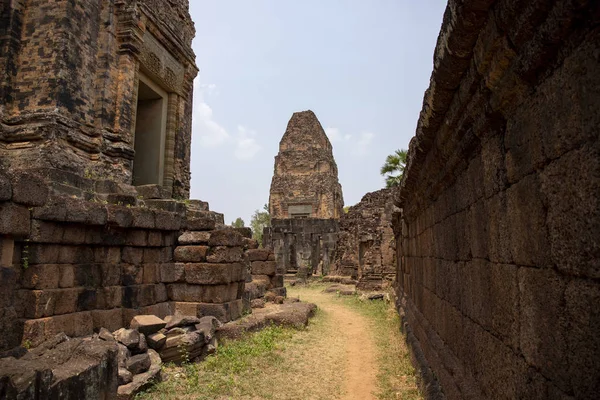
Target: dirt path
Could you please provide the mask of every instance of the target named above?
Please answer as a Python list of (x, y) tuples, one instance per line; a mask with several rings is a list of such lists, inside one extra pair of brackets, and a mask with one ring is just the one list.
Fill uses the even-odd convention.
[[(377, 367), (376, 360), (376, 348), (370, 326), (366, 318), (343, 304), (333, 295), (310, 290), (292, 288), (289, 292), (290, 296), (299, 296), (302, 300), (317, 304), (322, 313), (324, 321), (318, 332), (319, 340), (318, 350), (314, 355), (314, 362), (302, 363), (308, 368), (314, 369), (316, 364), (320, 366), (321, 375), (336, 375), (340, 376), (339, 390), (337, 398), (345, 400), (364, 400), (375, 399)], [(335, 363), (323, 363), (318, 359), (325, 355), (328, 360), (335, 360)], [(324, 368), (331, 369), (325, 372)]]

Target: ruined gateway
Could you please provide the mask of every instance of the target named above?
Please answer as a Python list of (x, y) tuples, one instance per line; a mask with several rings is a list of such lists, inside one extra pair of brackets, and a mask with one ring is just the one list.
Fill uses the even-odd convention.
[(335, 249), (339, 227), (338, 222), (343, 212), (343, 200), (342, 189), (339, 183), (337, 166), (333, 157), (332, 146), (315, 114), (311, 111), (294, 113), (279, 144), (279, 152), (275, 159), (274, 173), (271, 184), (269, 200), (269, 209), (271, 217), (271, 227), (265, 229), (264, 244), (274, 250), (278, 264), (287, 271), (292, 272), (298, 271), (302, 277), (312, 273), (327, 274)]

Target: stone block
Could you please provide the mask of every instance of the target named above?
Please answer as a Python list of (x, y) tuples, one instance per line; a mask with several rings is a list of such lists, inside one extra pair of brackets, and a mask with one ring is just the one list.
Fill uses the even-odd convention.
[(160, 272), (160, 281), (164, 283), (183, 282), (184, 279), (185, 267), (183, 263), (163, 263), (165, 264), (160, 264), (159, 268)]
[(58, 251), (58, 258), (57, 262), (61, 264), (79, 264), (94, 263), (95, 259), (94, 248), (87, 246), (78, 246), (64, 245), (62, 246), (56, 246), (54, 251)]
[(142, 265), (143, 273), (143, 284), (149, 284), (156, 283), (160, 281), (160, 272), (159, 268), (160, 264), (149, 264), (145, 263)]
[[(489, 237), (487, 244), (489, 251), (489, 257), (490, 261), (498, 263), (507, 264), (513, 263), (512, 250), (512, 241), (517, 239), (511, 237), (508, 204), (506, 195), (503, 191), (488, 199), (485, 205), (485, 209), (488, 216), (487, 220), (489, 225)], [(473, 223), (485, 224), (485, 218), (473, 220)], [(479, 239), (473, 236), (473, 231), (471, 235), (472, 240)]]
[(178, 241), (179, 245), (207, 245), (211, 235), (211, 233), (207, 231), (187, 231), (178, 237)]
[(216, 222), (212, 217), (207, 215), (207, 216), (198, 217), (194, 218), (187, 218), (184, 224), (186, 229), (190, 231), (210, 231), (214, 230), (216, 226)]
[(259, 244), (257, 240), (253, 239), (249, 239), (245, 238), (244, 243), (244, 248), (249, 249), (257, 249), (259, 248)]
[(131, 209), (122, 206), (109, 204), (106, 205), (107, 213), (107, 221), (109, 225), (124, 228), (130, 228), (133, 224), (133, 215)]
[(101, 265), (97, 264), (81, 264), (74, 266), (75, 286), (87, 287), (90, 288), (101, 287), (103, 281), (102, 270)]
[(67, 208), (65, 221), (68, 222), (80, 223), (90, 225), (106, 225), (108, 218), (108, 213), (105, 206), (101, 204), (84, 201), (79, 199), (68, 198), (65, 198)]
[(11, 268), (0, 267), (0, 308), (8, 307), (13, 305), (13, 301), (15, 296), (15, 291), (18, 286), (19, 274), (15, 269)]
[[(60, 243), (78, 245), (85, 243), (96, 242), (100, 241), (102, 236), (100, 234), (98, 239), (96, 238), (91, 239), (92, 234), (87, 234), (85, 226), (76, 224), (69, 224), (64, 227), (64, 231), (62, 236), (62, 240), (59, 240)], [(88, 238), (91, 241), (87, 241)], [(46, 222), (47, 224), (51, 222)]]
[(17, 301), (22, 305), (24, 317), (33, 319), (52, 316), (54, 312), (56, 298), (51, 291), (33, 290), (19, 290), (17, 293)]
[(111, 309), (121, 307), (123, 300), (123, 296), (124, 288), (121, 286), (110, 286), (97, 289), (97, 309)]
[(600, 302), (600, 287), (597, 282), (575, 279), (568, 283), (565, 293), (566, 309), (566, 320), (567, 324), (556, 327), (555, 329), (567, 329), (564, 334), (567, 339), (567, 362), (569, 366), (568, 374), (570, 378), (575, 398), (592, 398), (600, 392), (600, 383), (597, 377), (600, 370), (600, 363), (598, 356), (600, 349), (600, 310), (598, 306)]
[(227, 284), (231, 282), (241, 280), (241, 275), (243, 271), (243, 266), (240, 264), (218, 264), (196, 263), (185, 264), (185, 281), (190, 284), (208, 285), (221, 284)]
[(284, 285), (284, 276), (282, 275), (276, 275), (271, 277), (271, 284), (272, 288), (276, 288), (283, 287)]
[(154, 285), (154, 293), (155, 301), (160, 303), (165, 302), (168, 300), (168, 296), (167, 292), (166, 285), (162, 283), (161, 283)]
[(21, 286), (27, 289), (55, 289), (59, 287), (59, 266), (55, 264), (46, 264), (42, 265), (33, 265), (23, 271), (21, 275)]
[(252, 282), (254, 282), (266, 288), (267, 290), (272, 288), (272, 285), (270, 276), (266, 275), (254, 275), (253, 273), (252, 278)]
[(6, 203), (0, 203), (0, 234), (20, 237), (21, 236), (29, 236), (30, 232), (30, 212), (27, 207), (8, 202)]
[(139, 229), (127, 230), (126, 245), (131, 246), (144, 247), (148, 245), (148, 231)]
[(22, 339), (22, 343), (29, 343), (34, 347), (38, 346), (45, 340), (62, 332), (71, 337), (79, 337), (93, 334), (93, 321), (91, 312), (78, 312), (78, 313), (56, 316), (46, 318), (25, 320), (24, 325), (24, 330)]
[(31, 174), (22, 172), (12, 175), (12, 200), (17, 203), (23, 204), (30, 207), (43, 206), (47, 199), (49, 192), (48, 186), (41, 177)]
[(143, 283), (143, 267), (138, 265), (126, 264), (121, 264), (121, 281), (124, 286), (138, 285)]
[(558, 159), (551, 162), (540, 175), (541, 192), (547, 200), (547, 213), (546, 226), (552, 264), (557, 266), (563, 272), (574, 275), (596, 279), (600, 277), (600, 264), (598, 260), (600, 253), (600, 241), (597, 236), (600, 231), (600, 202), (598, 194), (598, 188), (600, 184), (600, 149), (598, 145), (594, 146), (586, 145), (579, 149), (566, 153)]
[[(3, 393), (5, 398), (23, 399), (36, 398), (56, 399), (60, 398), (79, 399), (101, 399), (116, 398), (118, 381), (117, 376), (117, 352), (115, 343), (97, 339), (87, 340), (79, 338), (69, 340), (49, 341), (35, 351), (28, 354), (17, 360), (9, 358), (0, 361), (0, 373), (3, 377)], [(77, 362), (73, 361), (73, 354), (77, 354)]]
[(63, 240), (64, 229), (62, 225), (52, 222), (33, 219), (32, 218), (31, 223), (30, 241), (38, 243), (61, 243)]
[(11, 200), (12, 196), (12, 186), (9, 177), (3, 173), (0, 173), (0, 201), (6, 201)]
[(137, 247), (124, 247), (122, 250), (122, 261), (129, 264), (138, 265), (142, 263), (144, 252), (145, 249)]
[(196, 245), (194, 246), (179, 246), (175, 249), (174, 253), (174, 257), (175, 261), (180, 262), (197, 263), (206, 261), (206, 256), (209, 249), (207, 246), (200, 246)]
[(244, 239), (242, 235), (233, 228), (224, 228), (211, 232), (211, 233), (208, 245), (212, 247), (222, 246), (231, 247), (240, 247), (244, 245)]
[(520, 347), (526, 362), (537, 369), (563, 391), (571, 391), (568, 364), (568, 336), (570, 332), (564, 300), (565, 292), (567, 285), (566, 279), (550, 269), (539, 269), (523, 267), (518, 270), (520, 313)]
[(155, 285), (135, 285), (131, 286), (125, 286), (123, 293), (123, 306), (126, 308), (138, 308), (151, 305), (156, 303), (155, 296)]
[(168, 231), (178, 231), (182, 226), (182, 220), (181, 216), (175, 213), (165, 211), (155, 210), (155, 223), (156, 229)]
[(161, 247), (163, 244), (163, 233), (160, 231), (149, 231), (148, 234), (148, 246), (155, 247)]
[(130, 325), (129, 325), (131, 329), (137, 329), (141, 333), (147, 336), (153, 334), (157, 332), (166, 326), (166, 322), (156, 316), (152, 315), (136, 315), (131, 321)]
[(534, 266), (548, 266), (550, 261), (549, 257), (550, 251), (547, 234), (546, 223), (546, 208), (542, 201), (539, 180), (535, 175), (529, 175), (513, 185), (506, 192), (508, 215), (508, 228), (511, 239), (511, 252), (514, 262), (519, 265)]
[(122, 280), (121, 265), (117, 263), (106, 263), (104, 264), (100, 264), (100, 269), (102, 282), (102, 286), (106, 287), (107, 286), (116, 286), (121, 284)]
[(50, 196), (47, 201), (45, 205), (40, 207), (35, 207), (33, 210), (33, 217), (41, 220), (60, 221), (65, 221), (67, 213), (67, 197), (59, 196)]
[(117, 264), (121, 262), (122, 255), (121, 254), (121, 248), (113, 246), (107, 247), (102, 246), (94, 248), (94, 262), (104, 264), (108, 263), (113, 264)]
[(0, 334), (0, 349), (6, 350), (14, 348), (20, 345), (23, 331), (23, 324), (13, 307), (7, 307), (5, 308), (0, 308), (0, 324), (3, 328), (2, 336)]
[(255, 249), (250, 249), (247, 251), (248, 257), (250, 261), (267, 261), (269, 256), (271, 252), (270, 250), (262, 248), (259, 248)]
[(231, 283), (233, 284), (213, 285), (206, 285), (206, 286), (182, 284), (171, 284), (167, 285), (167, 290), (169, 299), (174, 301), (191, 302), (216, 303), (226, 303), (237, 299), (238, 291), (238, 283)]
[(252, 231), (250, 227), (242, 227), (238, 228), (231, 228), (233, 229), (237, 232), (245, 239), (252, 239)]
[(160, 262), (164, 263), (173, 262), (174, 260), (174, 249), (171, 247), (164, 247), (161, 249)]
[(91, 311), (93, 326), (94, 331), (98, 331), (102, 328), (105, 328), (111, 332), (113, 332), (119, 329), (123, 326), (122, 322), (123, 316), (123, 310), (120, 308), (114, 308), (116, 309), (102, 310), (95, 310)]
[(152, 199), (163, 199), (162, 191), (160, 186), (155, 184), (148, 184), (146, 185), (140, 185), (135, 187), (136, 190), (139, 196), (145, 200)]
[(155, 229), (155, 219), (153, 210), (139, 207), (135, 207), (130, 209), (133, 217), (132, 227), (136, 228), (149, 229)]
[(37, 264), (55, 264), (59, 263), (59, 259), (62, 249), (62, 247), (58, 245), (48, 244), (25, 244), (23, 250), (23, 256), (27, 261), (28, 265)]
[(241, 247), (226, 247), (220, 246), (218, 247), (214, 247), (209, 250), (207, 254), (206, 261), (210, 263), (234, 263), (243, 261), (243, 251)]
[(0, 267), (11, 267), (13, 264), (15, 245), (13, 238), (4, 237), (0, 237)]
[(251, 263), (251, 270), (253, 275), (267, 275), (271, 276), (276, 274), (276, 261), (255, 261)]
[(160, 318), (164, 319), (168, 316), (174, 313), (171, 308), (171, 305), (168, 301), (159, 303), (143, 307), (140, 308), (140, 313), (142, 314), (155, 315)]
[(203, 315), (198, 309), (198, 303), (194, 302), (171, 302), (171, 309), (173, 310), (173, 314), (177, 314), (191, 316), (202, 317)]

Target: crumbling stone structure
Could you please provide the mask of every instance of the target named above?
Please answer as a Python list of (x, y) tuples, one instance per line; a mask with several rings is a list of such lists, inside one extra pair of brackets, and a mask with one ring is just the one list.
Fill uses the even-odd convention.
[(415, 358), (426, 365), (422, 373), (430, 395), (435, 391), (435, 375), (447, 399), (529, 399), (596, 398), (600, 392), (600, 315), (599, 310), (600, 202), (600, 75), (598, 66), (600, 50), (600, 2), (590, 1), (449, 1), (434, 56), (434, 69), (414, 138), (410, 145), (407, 169), (395, 202), (404, 210), (395, 217), (394, 229), (398, 237), (398, 288), (399, 305)]
[(349, 276), (358, 280), (357, 288), (364, 290), (378, 290), (391, 284), (395, 277), (396, 271), (396, 251), (394, 235), (392, 227), (392, 216), (394, 209), (392, 189), (383, 189), (366, 194), (359, 203), (349, 208), (348, 212), (343, 215), (339, 223), (340, 229), (338, 236), (333, 267), (331, 273), (336, 275)]
[[(187, 206), (173, 201), (166, 203), (183, 207), (176, 212), (143, 207), (143, 199), (135, 207), (106, 203), (97, 199), (87, 200), (50, 191), (45, 180), (30, 173), (17, 172), (10, 178), (0, 173), (0, 219), (2, 295), (1, 324), (5, 332), (0, 343), (0, 351), (26, 343), (34, 346), (62, 331), (70, 336), (86, 336), (103, 327), (113, 331), (128, 324), (136, 314), (152, 314), (163, 318), (178, 312), (186, 315), (215, 316), (223, 322), (238, 318), (242, 314), (245, 276), (244, 254), (245, 240), (237, 231), (223, 227), (222, 215), (206, 210), (206, 203), (190, 201)], [(85, 185), (100, 184), (65, 172), (64, 176)]]
[(0, 164), (9, 169), (51, 168), (80, 173), (84, 171), (87, 177), (109, 178), (115, 181), (135, 185), (158, 184), (172, 197), (189, 198), (189, 174), (193, 80), (197, 73), (191, 42), (195, 32), (188, 10), (188, 0), (54, 1), (2, 1), (0, 9)]
[(0, 3), (0, 207), (1, 280), (0, 325), (5, 333), (0, 340), (0, 351), (22, 344), (34, 347), (61, 331), (72, 337), (86, 336), (103, 327), (113, 331), (128, 324), (136, 314), (152, 314), (163, 318), (176, 312), (199, 316), (212, 315), (224, 322), (241, 316), (246, 275), (244, 252), (249, 242), (234, 230), (224, 229), (223, 215), (209, 210), (207, 203), (188, 199), (193, 79), (197, 73), (191, 43), (194, 33), (187, 0), (141, 0), (96, 2), (82, 0), (69, 2), (17, 1)]
[(294, 113), (280, 142), (279, 153), (275, 158), (275, 168), (270, 190), (269, 207), (271, 218), (271, 227), (266, 229), (263, 240), (266, 246), (274, 250), (278, 266), (282, 264), (287, 272), (302, 270), (305, 275), (309, 271), (328, 271), (335, 247), (336, 235), (338, 228), (338, 221), (343, 212), (343, 198), (341, 186), (338, 180), (337, 166), (333, 157), (332, 146), (316, 116), (312, 111)]

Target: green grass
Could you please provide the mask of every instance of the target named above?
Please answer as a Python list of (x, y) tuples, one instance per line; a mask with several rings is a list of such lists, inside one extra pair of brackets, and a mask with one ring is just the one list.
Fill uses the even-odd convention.
[(292, 329), (270, 326), (259, 332), (253, 333), (242, 339), (234, 341), (226, 341), (220, 345), (215, 355), (208, 356), (205, 361), (200, 363), (188, 363), (181, 366), (167, 365), (163, 366), (163, 373), (167, 379), (157, 384), (147, 391), (138, 395), (135, 399), (209, 399), (228, 398), (232, 396), (243, 396), (251, 392), (256, 371), (261, 369), (262, 365), (275, 365), (284, 362), (280, 352), (285, 342), (291, 338), (296, 331)]

